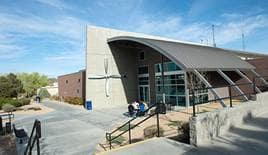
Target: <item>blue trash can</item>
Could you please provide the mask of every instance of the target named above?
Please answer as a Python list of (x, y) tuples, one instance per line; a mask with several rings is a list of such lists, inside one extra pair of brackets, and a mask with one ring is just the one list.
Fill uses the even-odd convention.
[(92, 110), (92, 101), (86, 101), (85, 109), (86, 108), (88, 110)]

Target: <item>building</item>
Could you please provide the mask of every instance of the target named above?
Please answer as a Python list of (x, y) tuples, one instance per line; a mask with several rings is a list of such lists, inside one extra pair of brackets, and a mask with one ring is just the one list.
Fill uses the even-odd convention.
[(48, 86), (42, 87), (38, 89), (37, 90), (37, 94), (39, 94), (40, 89), (46, 89), (51, 96), (58, 96), (58, 84), (59, 83), (55, 82), (53, 84)]
[[(151, 104), (159, 102), (164, 102), (178, 108), (191, 106), (191, 96), (188, 89), (193, 81), (201, 82), (205, 87), (220, 86), (226, 86), (238, 82), (242, 79), (246, 79), (247, 82), (252, 81), (252, 78), (247, 78), (244, 72), (249, 72), (256, 75), (255, 67), (244, 59), (255, 59), (265, 57), (268, 55), (225, 49), (207, 46), (201, 44), (185, 42), (159, 37), (110, 29), (89, 26), (87, 30), (86, 67), (86, 101), (91, 101), (93, 109), (114, 107), (126, 105), (138, 99), (143, 100)], [(211, 98), (218, 98), (222, 97), (228, 93), (228, 88), (212, 89), (209, 91), (201, 91), (196, 94), (198, 100), (207, 100)], [(233, 91), (239, 94), (243, 94), (243, 89), (234, 86)], [(248, 96), (245, 95), (241, 97), (247, 100)], [(221, 104), (225, 106), (224, 101), (221, 99)]]
[(72, 97), (79, 97), (83, 99), (85, 102), (85, 70), (81, 70), (77, 72), (64, 75), (58, 76), (59, 94), (59, 95), (61, 98)]

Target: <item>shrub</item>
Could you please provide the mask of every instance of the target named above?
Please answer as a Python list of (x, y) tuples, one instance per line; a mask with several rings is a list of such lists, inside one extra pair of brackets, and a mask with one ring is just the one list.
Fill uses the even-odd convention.
[(39, 107), (30, 107), (26, 110), (32, 110), (36, 111), (43, 110)]
[[(118, 130), (120, 131), (125, 131), (129, 130), (129, 124), (127, 124), (125, 125)], [(131, 128), (135, 125), (132, 124), (130, 124), (130, 128)]]
[[(112, 143), (115, 143), (119, 145), (123, 143), (124, 143), (125, 139), (126, 140), (123, 136), (120, 136), (112, 140)], [(114, 136), (110, 137), (113, 138), (114, 138)]]
[(83, 101), (82, 98), (78, 97), (67, 97), (63, 99), (65, 100), (64, 101), (71, 104), (78, 105), (83, 105)]
[(55, 100), (60, 101), (60, 97), (56, 95), (52, 95), (54, 96), (51, 96), (51, 99)]
[(29, 105), (31, 101), (31, 99), (27, 98), (22, 98), (20, 99), (19, 100), (20, 104), (21, 102), (21, 106), (25, 105)]
[(49, 93), (46, 88), (41, 88), (39, 92), (39, 97), (42, 99), (46, 98), (50, 98), (51, 95)]
[(11, 112), (15, 111), (15, 106), (14, 106), (10, 104), (4, 104), (2, 107), (3, 111), (6, 112)]
[(20, 106), (20, 105), (19, 101), (14, 99), (8, 98), (0, 98), (0, 109), (2, 109), (2, 106), (6, 104), (8, 104), (12, 105), (16, 107)]
[(180, 122), (178, 128), (178, 132), (180, 136), (179, 137), (180, 141), (187, 143), (189, 143), (190, 139), (190, 130), (189, 123), (184, 122)]
[[(157, 136), (157, 125), (152, 125), (150, 126), (145, 128), (144, 131), (144, 138), (151, 138)], [(164, 135), (164, 131), (162, 127), (159, 127), (159, 135), (160, 137)]]
[(8, 104), (12, 105), (16, 107), (20, 107), (21, 106), (30, 104), (30, 99), (26, 98), (18, 99), (20, 100), (8, 98), (0, 98), (0, 109), (2, 109), (2, 107), (4, 104)]

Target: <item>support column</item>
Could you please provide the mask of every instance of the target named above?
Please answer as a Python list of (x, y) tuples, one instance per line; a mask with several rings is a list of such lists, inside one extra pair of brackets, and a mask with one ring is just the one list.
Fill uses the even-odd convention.
[(187, 79), (187, 72), (184, 73), (184, 77), (185, 91), (185, 95), (186, 107), (188, 108), (190, 106), (189, 99), (189, 91), (187, 87), (188, 84)]
[[(219, 69), (217, 69), (217, 72), (231, 85), (235, 85), (235, 84), (224, 72)], [(244, 94), (242, 90), (237, 86), (234, 86), (234, 87), (240, 94), (241, 95), (243, 96), (245, 100), (249, 100), (248, 99), (246, 95), (242, 95)]]
[(268, 85), (268, 82), (261, 76), (253, 69), (251, 69), (251, 71), (254, 75), (255, 73), (255, 76), (260, 77), (260, 80), (266, 85)]
[(223, 107), (227, 107), (223, 100), (219, 98), (221, 97), (219, 95), (215, 89), (213, 89), (211, 84), (195, 69), (193, 71), (193, 72), (203, 83), (204, 81), (204, 83), (207, 87), (211, 87), (212, 89), (210, 89), (213, 94), (216, 98), (217, 99), (220, 99), (219, 102), (220, 100), (220, 103)]
[[(253, 84), (251, 80), (244, 74), (238, 69), (235, 69), (235, 70), (241, 77), (245, 78), (248, 82)], [(255, 87), (257, 92), (260, 93), (261, 93), (260, 89), (256, 86)]]
[(164, 105), (166, 103), (165, 96), (166, 98), (165, 93), (164, 76), (164, 58), (162, 54), (161, 57), (162, 55), (161, 60), (161, 70), (162, 84), (162, 101)]

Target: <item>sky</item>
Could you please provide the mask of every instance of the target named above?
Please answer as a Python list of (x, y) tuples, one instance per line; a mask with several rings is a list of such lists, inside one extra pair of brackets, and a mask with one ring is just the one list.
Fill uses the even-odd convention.
[(249, 51), (268, 54), (268, 0), (230, 0), (226, 1), (220, 0), (116, 0), (0, 0), (0, 73), (19, 72), (39, 72), (50, 77), (56, 77), (59, 75), (74, 72), (85, 68), (85, 31), (86, 25), (90, 25), (117, 29), (142, 33), (166, 37), (186, 41), (202, 43), (208, 45), (212, 45), (212, 30), (211, 25), (215, 25), (215, 40), (218, 47), (242, 50), (242, 31), (245, 36), (245, 50)]

